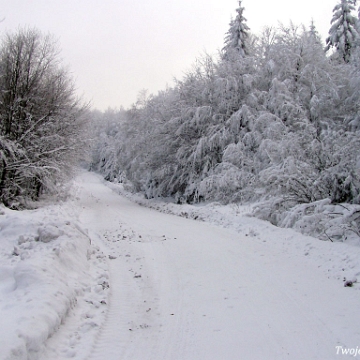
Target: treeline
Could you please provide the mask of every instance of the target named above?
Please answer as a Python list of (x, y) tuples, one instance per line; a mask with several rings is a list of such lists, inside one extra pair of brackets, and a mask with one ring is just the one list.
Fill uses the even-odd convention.
[(92, 167), (109, 179), (125, 180), (131, 183), (135, 191), (142, 191), (148, 197), (174, 197), (178, 203), (211, 200), (225, 202), (241, 202), (268, 201), (267, 218), (277, 223), (276, 214), (301, 204), (327, 199), (332, 203), (360, 203), (360, 74), (359, 21), (354, 12), (354, 1), (342, 0), (335, 8), (329, 36), (325, 47), (313, 24), (308, 28), (292, 25), (266, 29), (258, 36), (251, 34), (243, 15), (244, 9), (239, 1), (236, 18), (230, 23), (224, 46), (217, 59), (207, 54), (197, 60), (192, 69), (172, 87), (150, 96), (143, 91), (131, 109), (95, 114), (98, 137), (94, 150)]
[(0, 48), (0, 202), (14, 209), (30, 206), (32, 202), (38, 200), (42, 195), (56, 192), (61, 184), (70, 174), (79, 157), (84, 146), (85, 117), (86, 107), (76, 98), (74, 84), (67, 70), (60, 65), (58, 47), (52, 36), (44, 35), (35, 29), (21, 29), (14, 33), (4, 34), (1, 39)]

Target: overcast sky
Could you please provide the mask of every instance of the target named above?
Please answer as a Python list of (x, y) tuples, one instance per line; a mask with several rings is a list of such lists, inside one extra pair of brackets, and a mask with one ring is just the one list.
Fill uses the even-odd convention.
[[(0, 17), (5, 19), (0, 25), (1, 32), (16, 29), (20, 26), (34, 26), (44, 32), (53, 34), (59, 39), (63, 61), (71, 70), (79, 92), (87, 100), (91, 101), (93, 107), (101, 110), (123, 106), (127, 108), (135, 101), (140, 90), (147, 89), (153, 94), (173, 84), (173, 77), (180, 78), (204, 51), (214, 55), (223, 45), (224, 36), (228, 29), (231, 17), (236, 15), (238, 0), (48, 0), (0, 0)], [(317, 28), (324, 40), (330, 27), (333, 8), (339, 0), (304, 0), (300, 1), (278, 0), (243, 0), (247, 23), (253, 33), (260, 33), (262, 28), (267, 25), (276, 25), (280, 21), (286, 24), (291, 20), (295, 23), (309, 25), (313, 17)]]

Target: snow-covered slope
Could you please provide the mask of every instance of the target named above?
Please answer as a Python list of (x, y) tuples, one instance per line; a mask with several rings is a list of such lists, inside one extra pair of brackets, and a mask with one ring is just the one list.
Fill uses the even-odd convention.
[[(104, 182), (99, 176), (82, 172), (74, 182), (71, 200), (35, 211), (15, 212), (3, 209), (0, 219), (1, 257), (0, 314), (2, 321), (0, 351), (0, 359), (106, 359), (248, 359), (334, 359), (344, 352), (358, 347), (360, 315), (357, 310), (360, 298), (360, 286), (355, 282), (352, 287), (344, 287), (344, 279), (353, 280), (360, 275), (360, 249), (346, 244), (325, 242), (301, 235), (289, 229), (279, 229), (266, 222), (246, 216), (246, 209), (211, 205), (203, 207), (181, 206), (152, 202), (161, 212), (138, 205), (118, 194), (118, 187)], [(177, 217), (163, 212), (179, 213)]]

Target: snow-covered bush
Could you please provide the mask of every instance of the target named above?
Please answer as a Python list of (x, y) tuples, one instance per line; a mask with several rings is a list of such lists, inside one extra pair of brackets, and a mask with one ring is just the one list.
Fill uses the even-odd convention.
[(359, 245), (360, 231), (360, 206), (348, 204), (331, 204), (330, 198), (315, 202), (298, 205), (282, 214), (280, 219), (277, 224), (282, 227), (290, 227), (295, 229), (304, 234), (315, 236), (323, 240), (330, 241), (344, 241), (351, 242), (355, 245)]

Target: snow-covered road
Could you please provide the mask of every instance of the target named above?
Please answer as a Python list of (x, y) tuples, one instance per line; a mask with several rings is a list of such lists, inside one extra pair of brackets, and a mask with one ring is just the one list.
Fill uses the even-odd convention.
[[(342, 350), (360, 347), (360, 332), (359, 291), (354, 288), (343, 288), (342, 283), (319, 268), (318, 264), (303, 253), (305, 245), (289, 247), (282, 245), (290, 239), (288, 230), (279, 229), (255, 219), (250, 219), (253, 230), (241, 233), (211, 224), (162, 213), (138, 205), (112, 191), (96, 174), (83, 173), (77, 180), (77, 197), (73, 201), (73, 210), (95, 245), (99, 246), (108, 259), (110, 269), (109, 298), (103, 324), (96, 329), (95, 342), (82, 344), (84, 348), (74, 358), (96, 360), (160, 360), (170, 360), (293, 359), (339, 359)], [(66, 323), (51, 340), (53, 350), (70, 329)], [(318, 240), (295, 235), (296, 240), (316, 244)], [(256, 223), (261, 230), (256, 233)]]

